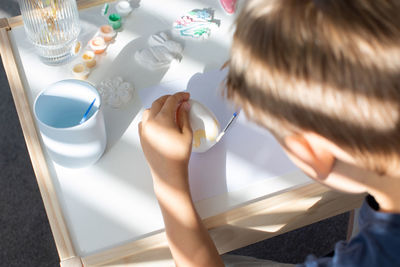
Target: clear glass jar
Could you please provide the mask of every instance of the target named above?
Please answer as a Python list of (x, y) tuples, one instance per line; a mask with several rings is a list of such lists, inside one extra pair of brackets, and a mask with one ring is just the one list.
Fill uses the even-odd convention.
[(64, 63), (70, 59), (79, 51), (78, 36), (81, 30), (76, 0), (19, 0), (19, 3), (27, 37), (31, 43), (35, 46), (37, 53), (44, 63), (52, 65), (56, 65)]

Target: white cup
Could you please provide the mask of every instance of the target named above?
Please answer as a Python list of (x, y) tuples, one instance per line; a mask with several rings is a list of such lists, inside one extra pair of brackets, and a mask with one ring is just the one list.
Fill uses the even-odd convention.
[[(101, 108), (101, 98), (96, 88), (87, 82), (78, 80), (62, 80), (51, 85), (40, 93), (35, 100), (33, 109), (45, 145), (52, 159), (61, 166), (72, 168), (80, 168), (88, 166), (95, 163), (103, 154), (106, 146), (106, 135), (104, 117)], [(85, 121), (81, 122), (82, 118), (95, 98), (96, 99), (92, 107), (89, 112)]]

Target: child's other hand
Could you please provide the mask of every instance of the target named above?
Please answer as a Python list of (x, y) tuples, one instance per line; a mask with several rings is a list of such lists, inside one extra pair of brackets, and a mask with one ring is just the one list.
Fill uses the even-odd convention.
[(171, 95), (166, 95), (154, 101), (151, 108), (144, 111), (142, 121), (139, 125), (139, 133), (142, 147), (152, 173), (155, 189), (165, 186), (180, 190), (189, 190), (188, 181), (188, 165), (190, 157), (192, 145), (192, 130), (190, 125), (188, 112), (190, 108), (188, 101), (191, 94), (182, 92)]

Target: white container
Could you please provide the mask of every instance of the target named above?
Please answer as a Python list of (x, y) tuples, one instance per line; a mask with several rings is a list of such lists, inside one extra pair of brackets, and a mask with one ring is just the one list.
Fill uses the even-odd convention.
[(85, 63), (86, 67), (91, 68), (92, 68), (96, 65), (96, 61), (94, 52), (92, 51), (87, 51), (83, 53), (82, 57), (81, 57), (83, 62)]
[(106, 50), (107, 46), (107, 45), (103, 37), (99, 36), (97, 36), (90, 40), (89, 47), (93, 50), (95, 54), (101, 54)]
[(124, 0), (117, 2), (116, 7), (117, 13), (123, 17), (125, 17), (129, 15), (132, 11), (132, 8), (129, 2), (125, 0)]
[(72, 73), (76, 79), (86, 80), (88, 77), (90, 73), (89, 69), (88, 69), (84, 63), (77, 63), (79, 64), (75, 64), (72, 68)]
[(116, 30), (115, 32), (111, 25), (107, 25), (102, 25), (99, 29), (99, 34), (105, 41), (106, 42), (110, 42), (116, 35)]
[[(33, 110), (45, 145), (52, 159), (61, 166), (72, 168), (80, 168), (88, 166), (95, 163), (103, 154), (106, 146), (106, 135), (104, 119), (101, 107), (101, 98), (96, 88), (87, 82), (76, 80), (64, 80), (51, 85), (40, 93), (35, 100)], [(90, 105), (95, 98), (96, 100), (87, 116), (87, 120), (81, 123), (80, 122)]]

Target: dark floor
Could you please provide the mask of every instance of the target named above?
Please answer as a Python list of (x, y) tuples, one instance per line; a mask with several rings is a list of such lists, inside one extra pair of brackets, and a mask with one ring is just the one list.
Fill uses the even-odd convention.
[[(2, 64), (0, 64), (0, 266), (16, 266), (20, 267), (27, 266), (34, 267), (59, 266), (59, 260), (35, 178), (26, 148), (8, 84)], [(313, 253), (318, 256), (324, 255), (331, 251), (335, 242), (345, 238), (347, 226), (348, 214), (343, 214), (332, 218), (270, 239), (233, 252), (231, 253), (285, 262), (296, 263), (303, 261), (306, 255)], [(19, 15), (17, 0), (1, 0), (0, 9), (0, 17)]]

